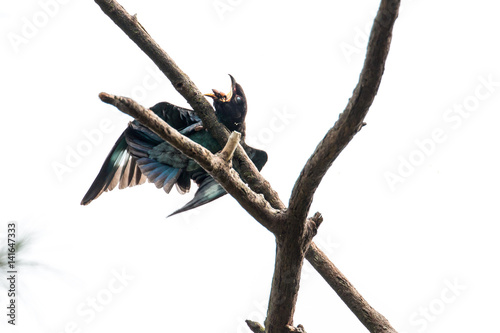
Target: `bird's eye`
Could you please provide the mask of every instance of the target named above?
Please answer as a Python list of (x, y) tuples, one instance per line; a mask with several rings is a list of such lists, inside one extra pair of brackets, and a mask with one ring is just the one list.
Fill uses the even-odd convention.
[(239, 96), (236, 96), (235, 101), (236, 99), (236, 103), (240, 104), (243, 103), (243, 99)]

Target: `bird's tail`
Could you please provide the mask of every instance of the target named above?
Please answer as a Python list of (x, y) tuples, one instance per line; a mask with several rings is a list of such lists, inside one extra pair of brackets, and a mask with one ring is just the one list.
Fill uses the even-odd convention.
[(181, 208), (172, 213), (168, 217), (175, 215), (179, 213), (187, 211), (203, 205), (219, 198), (227, 193), (212, 177), (205, 173), (205, 178), (201, 182), (199, 188), (196, 193), (193, 199)]

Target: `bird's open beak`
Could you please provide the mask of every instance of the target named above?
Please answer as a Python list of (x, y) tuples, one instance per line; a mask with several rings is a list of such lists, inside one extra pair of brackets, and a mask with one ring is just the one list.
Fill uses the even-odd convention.
[(236, 81), (230, 74), (229, 75), (231, 79), (231, 89), (228, 94), (225, 94), (215, 89), (212, 89), (213, 93), (204, 94), (204, 96), (210, 97), (215, 100), (218, 100), (222, 102), (229, 102), (231, 99), (235, 90)]
[(225, 102), (229, 99), (227, 99), (227, 95), (222, 92), (219, 91), (215, 89), (212, 89), (213, 93), (204, 94), (204, 96), (210, 97), (214, 99), (214, 100), (218, 100), (224, 102)]
[(203, 95), (209, 97), (210, 97), (215, 100), (217, 98), (215, 94), (215, 90), (214, 93), (208, 93)]

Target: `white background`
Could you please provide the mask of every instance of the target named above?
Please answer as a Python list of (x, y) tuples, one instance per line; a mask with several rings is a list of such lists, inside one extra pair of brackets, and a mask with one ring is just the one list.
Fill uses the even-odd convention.
[[(110, 149), (130, 119), (96, 97), (101, 91), (134, 97), (147, 107), (164, 100), (187, 106), (164, 77), (150, 74), (156, 67), (92, 1), (29, 0), (3, 3), (0, 10), (1, 40), (1, 190), (0, 233), (5, 236), (8, 221), (18, 221), (19, 237), (30, 236), (30, 247), (18, 257), (32, 263), (19, 269), (18, 326), (6, 325), (6, 288), (0, 289), (0, 330), (11, 332), (248, 332), (244, 319), (264, 321), (274, 261), (274, 238), (227, 196), (193, 212), (164, 218), (191, 198), (173, 192), (168, 196), (150, 184), (105, 194), (85, 208), (79, 204)], [(415, 0), (403, 1), (381, 87), (366, 120), (367, 124), (333, 165), (317, 191), (311, 212), (320, 211), (325, 218), (315, 241), (373, 306), (401, 332), (491, 332), (496, 329), (499, 306), (498, 228), (500, 67), (498, 6), (492, 1), (444, 1)], [(247, 121), (249, 143), (267, 151), (270, 159), (262, 172), (285, 202), (304, 162), (344, 108), (357, 81), (365, 54), (366, 30), (370, 28), (379, 1), (245, 1), (241, 0), (153, 1), (122, 0), (123, 4), (204, 92), (229, 89), (229, 72), (244, 86), (249, 106)], [(366, 332), (364, 327), (306, 262), (294, 323), (302, 323), (308, 332)], [(399, 177), (390, 185), (387, 176)], [(125, 282), (115, 279), (125, 273)]]

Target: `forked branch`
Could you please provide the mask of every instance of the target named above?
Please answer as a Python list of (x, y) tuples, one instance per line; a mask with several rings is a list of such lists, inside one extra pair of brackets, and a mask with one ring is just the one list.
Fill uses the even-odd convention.
[[(129, 99), (105, 94), (100, 94), (105, 100), (131, 115), (182, 152), (199, 163), (215, 179), (257, 220), (276, 235), (280, 240), (280, 233), (290, 231), (297, 227), (300, 232), (314, 230), (298, 240), (307, 240), (306, 244), (284, 244), (281, 249), (288, 253), (287, 246), (300, 246), (304, 252), (294, 254), (295, 259), (291, 263), (296, 274), (290, 277), (296, 280), (300, 278), (301, 259), (304, 255), (339, 295), (365, 326), (372, 332), (396, 332), (390, 325), (388, 321), (371, 307), (319, 249), (310, 241), (317, 227), (313, 219), (306, 219), (315, 191), (331, 164), (361, 127), (365, 116), (377, 92), (389, 48), (392, 28), (398, 12), (400, 0), (382, 0), (371, 34), (365, 63), (358, 83), (346, 108), (330, 131), (326, 135), (304, 167), (294, 187), (286, 217), (282, 214), (286, 208), (270, 185), (259, 173), (240, 145), (236, 147), (234, 162), (242, 177), (252, 190), (245, 185), (235, 171), (228, 167), (227, 159), (218, 157), (175, 136), (177, 133), (153, 113)], [(171, 81), (174, 87), (188, 102), (202, 120), (205, 127), (221, 146), (225, 146), (230, 132), (217, 122), (213, 110), (199, 90), (149, 35), (135, 17), (130, 15), (115, 0), (94, 0), (101, 8), (155, 63)], [(291, 321), (296, 295), (293, 290), (291, 299), (292, 307), (287, 310)], [(301, 332), (304, 328), (287, 325), (285, 328), (290, 332)], [(290, 230), (281, 224), (292, 224)], [(218, 159), (222, 166), (212, 162)], [(289, 277), (284, 274), (281, 279), (285, 280)], [(284, 267), (290, 266), (283, 260)], [(293, 285), (298, 289), (298, 281)], [(262, 193), (265, 198), (255, 193)], [(286, 259), (287, 255), (280, 256)]]

